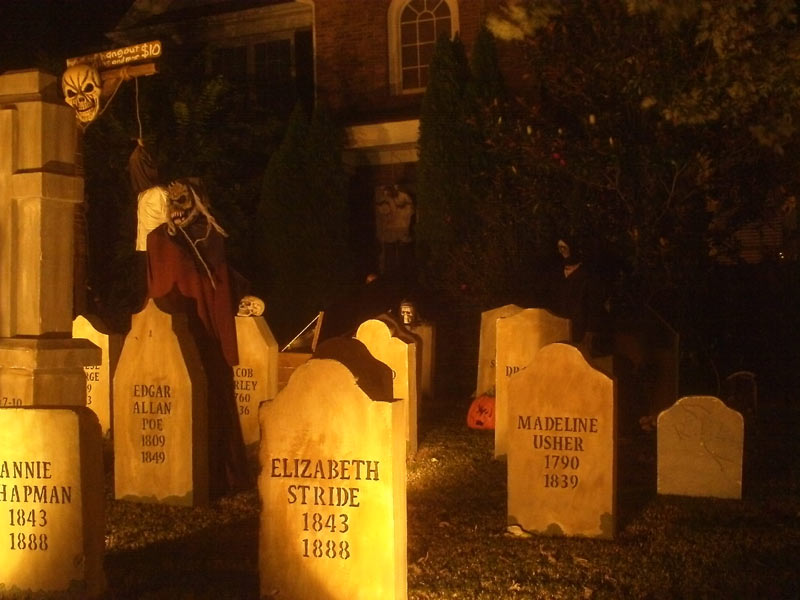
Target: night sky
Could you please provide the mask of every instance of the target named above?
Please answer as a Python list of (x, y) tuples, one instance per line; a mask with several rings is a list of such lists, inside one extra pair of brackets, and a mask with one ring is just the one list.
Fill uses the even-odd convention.
[(63, 70), (66, 58), (94, 52), (110, 46), (110, 42), (104, 38), (104, 32), (112, 28), (132, 3), (132, 0), (0, 0), (0, 20), (4, 30), (0, 45), (0, 71), (38, 67), (56, 73)]

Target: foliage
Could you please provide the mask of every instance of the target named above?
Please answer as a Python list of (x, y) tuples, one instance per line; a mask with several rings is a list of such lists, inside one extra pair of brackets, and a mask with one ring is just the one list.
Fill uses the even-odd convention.
[(344, 139), (342, 130), (333, 123), (324, 108), (316, 109), (310, 121), (299, 103), (291, 115), (284, 139), (270, 159), (264, 176), (257, 221), (260, 240), (258, 246), (261, 265), (268, 275), (266, 292), (268, 312), (276, 337), (287, 342), (352, 281), (353, 261), (347, 244), (349, 215), (345, 174), (341, 160)]

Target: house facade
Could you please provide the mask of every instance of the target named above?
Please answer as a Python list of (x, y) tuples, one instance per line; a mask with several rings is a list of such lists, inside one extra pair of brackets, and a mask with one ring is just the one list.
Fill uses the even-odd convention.
[(346, 128), (347, 144), (344, 160), (350, 169), (355, 238), (375, 238), (379, 255), (360, 266), (366, 271), (391, 269), (392, 253), (403, 260), (402, 246), (410, 243), (410, 234), (401, 227), (412, 222), (420, 106), (428, 76), (428, 68), (438, 35), (459, 36), (469, 52), (488, 12), (496, 8), (501, 0), (136, 0), (109, 37), (121, 46), (159, 38), (168, 53), (170, 46), (203, 47), (210, 51), (209, 70), (246, 84), (251, 101), (264, 105), (289, 105), (298, 100), (310, 107), (315, 102), (324, 103)]

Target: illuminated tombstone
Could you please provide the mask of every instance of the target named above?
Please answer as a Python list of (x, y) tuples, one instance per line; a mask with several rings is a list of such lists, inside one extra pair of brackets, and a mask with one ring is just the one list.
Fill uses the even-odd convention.
[(434, 396), (435, 352), (436, 332), (434, 324), (421, 318), (414, 304), (404, 300), (400, 305), (400, 313), (403, 326), (417, 341), (417, 355), (419, 363), (418, 393), (420, 402), (431, 401)]
[(126, 337), (114, 379), (114, 404), (113, 411), (115, 499), (189, 506), (205, 505), (208, 501), (209, 489), (207, 407), (206, 379), (197, 350), (184, 316), (162, 312), (151, 298), (143, 310), (133, 316), (131, 330)]
[(357, 329), (355, 338), (363, 343), (374, 357), (389, 366), (392, 371), (393, 385), (393, 397), (401, 401), (405, 418), (404, 430), (409, 454), (416, 454), (418, 443), (418, 375), (417, 346), (414, 340), (397, 326), (392, 327), (383, 320), (389, 318), (384, 316), (379, 319), (371, 319), (364, 322)]
[(496, 360), (496, 322), (499, 317), (509, 316), (523, 309), (516, 305), (505, 305), (500, 307), (486, 311), (481, 314), (477, 379), (475, 397), (489, 393), (494, 393)]
[(504, 456), (507, 452), (507, 434), (509, 426), (508, 397), (508, 384), (511, 376), (529, 365), (540, 348), (550, 343), (565, 342), (570, 339), (570, 320), (556, 316), (545, 309), (528, 308), (507, 316), (497, 318), (496, 324), (495, 441), (495, 457)]
[(728, 407), (719, 398), (708, 396), (688, 396), (680, 399), (670, 408), (660, 413), (657, 420), (657, 489), (660, 494), (741, 499), (744, 431), (744, 421), (740, 413)]
[(100, 348), (102, 359), (99, 364), (84, 367), (86, 382), (86, 404), (98, 417), (104, 437), (109, 437), (111, 433), (112, 384), (114, 371), (117, 365), (122, 346), (123, 336), (118, 334), (110, 333), (104, 323), (97, 317), (93, 315), (79, 315), (73, 321), (72, 338), (88, 340)]
[(239, 315), (235, 318), (239, 363), (233, 368), (234, 376), (234, 388), (238, 414), (245, 445), (249, 447), (256, 445), (260, 439), (258, 416), (258, 406), (262, 401), (274, 399), (278, 389), (278, 345), (263, 315), (263, 304), (260, 314), (254, 314), (249, 306), (244, 308), (240, 305)]
[(508, 524), (526, 531), (549, 535), (613, 538), (616, 525), (616, 393), (613, 379), (592, 367), (576, 347), (556, 342), (542, 348), (528, 367), (511, 376), (509, 383), (509, 422), (507, 480), (508, 484)]
[(297, 368), (284, 389), (271, 401), (262, 403), (259, 491), (262, 505), (260, 530), (259, 563), (261, 597), (339, 600), (401, 600), (407, 597), (406, 458), (402, 406), (392, 399), (391, 369), (371, 356), (362, 343), (354, 339), (334, 338), (320, 344), (315, 357)]
[(25, 407), (0, 410), (0, 537), (0, 598), (100, 598), (107, 587), (103, 571), (104, 533), (104, 489), (101, 433), (96, 415), (86, 407)]

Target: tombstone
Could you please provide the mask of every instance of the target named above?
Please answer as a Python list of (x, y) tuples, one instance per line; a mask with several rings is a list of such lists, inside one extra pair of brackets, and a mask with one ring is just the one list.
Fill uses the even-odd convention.
[(613, 379), (592, 367), (577, 348), (567, 344), (557, 343), (542, 347), (528, 367), (512, 376), (509, 383), (509, 412), (511, 425), (508, 437), (508, 524), (519, 527), (526, 531), (550, 535), (613, 538), (616, 525), (616, 413), (615, 385)]
[(104, 532), (104, 483), (101, 430), (96, 415), (86, 407), (26, 407), (0, 409), (0, 508), (3, 516), (0, 520), (0, 537), (4, 542), (0, 554), (0, 598), (100, 598), (106, 590), (106, 582), (103, 572)]
[(86, 382), (86, 404), (98, 417), (104, 437), (110, 437), (112, 425), (111, 426), (112, 387), (113, 375), (117, 365), (122, 346), (123, 338), (120, 334), (109, 333), (107, 328), (98, 317), (91, 315), (79, 315), (74, 319), (72, 332), (73, 338), (85, 339), (90, 341), (101, 349), (101, 363), (84, 367)]
[(418, 338), (417, 354), (420, 365), (419, 388), (419, 395), (421, 402), (431, 402), (434, 397), (435, 365), (436, 347), (436, 329), (434, 323), (426, 321), (418, 321), (406, 326), (410, 333)]
[(234, 367), (234, 389), (239, 419), (245, 445), (251, 448), (258, 443), (260, 436), (258, 418), (258, 406), (263, 401), (273, 399), (278, 392), (278, 345), (265, 319), (261, 316), (237, 316), (235, 320), (238, 346), (239, 364)]
[(475, 397), (488, 393), (494, 394), (496, 362), (496, 323), (498, 318), (510, 316), (523, 309), (518, 306), (512, 304), (482, 312), (481, 316), (477, 378)]
[(670, 408), (659, 414), (657, 422), (657, 489), (660, 494), (741, 499), (744, 426), (742, 415), (724, 404), (720, 399), (709, 396), (688, 396), (680, 399)]
[(131, 330), (126, 337), (114, 379), (114, 431), (115, 499), (189, 506), (205, 505), (208, 501), (209, 487), (208, 456), (207, 396), (206, 378), (184, 315), (163, 313), (151, 298), (142, 311), (132, 316)]
[(319, 353), (340, 358), (314, 358), (298, 367), (285, 388), (271, 401), (262, 403), (260, 410), (261, 434), (259, 491), (262, 505), (260, 529), (259, 564), (261, 597), (338, 600), (401, 600), (407, 598), (406, 455), (402, 404), (393, 400), (390, 368), (371, 357), (363, 344), (351, 338), (330, 339), (319, 346)]
[(390, 328), (384, 320), (370, 319), (358, 326), (355, 338), (363, 343), (374, 357), (389, 366), (392, 371), (393, 385), (393, 397), (402, 401), (406, 424), (404, 428), (409, 455), (416, 453), (418, 444), (418, 367), (416, 343), (409, 337), (402, 339), (399, 327)]
[(566, 341), (570, 340), (570, 320), (556, 316), (545, 309), (530, 308), (520, 310), (510, 315), (497, 318), (496, 325), (495, 442), (494, 457), (504, 456), (507, 452), (507, 436), (509, 427), (508, 396), (508, 382), (512, 375), (529, 365), (540, 348), (551, 343)]

